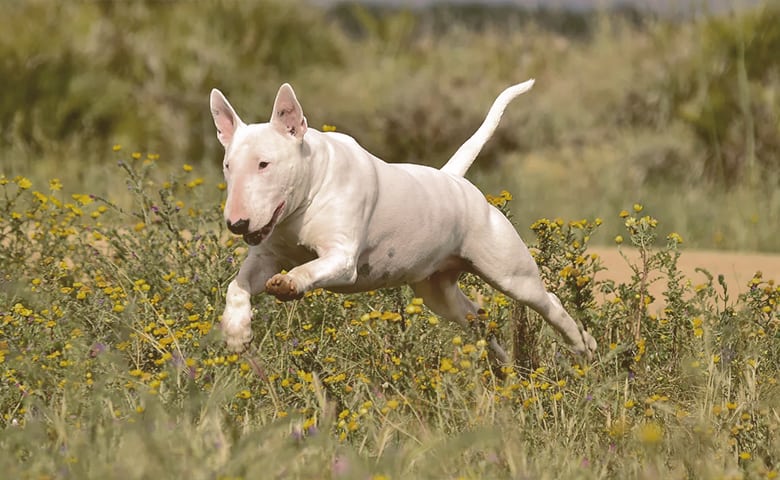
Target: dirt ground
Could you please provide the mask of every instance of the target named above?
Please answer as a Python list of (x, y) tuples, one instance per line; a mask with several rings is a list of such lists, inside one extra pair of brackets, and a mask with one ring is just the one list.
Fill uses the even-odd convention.
[[(702, 268), (710, 272), (716, 279), (719, 274), (724, 275), (731, 299), (736, 299), (737, 294), (745, 291), (748, 283), (756, 271), (761, 271), (765, 280), (773, 279), (780, 283), (780, 254), (768, 254), (716, 251), (683, 250), (679, 262), (679, 267), (686, 277), (694, 285), (706, 282), (707, 278), (703, 273), (695, 272), (695, 268)], [(594, 247), (588, 251), (599, 254), (607, 270), (598, 273), (596, 279), (611, 279), (617, 282), (629, 282), (631, 275), (631, 271), (616, 247)], [(661, 296), (665, 286), (662, 282), (657, 282), (650, 287), (651, 294), (659, 301), (655, 305), (660, 307)], [(635, 250), (623, 248), (630, 260), (638, 263), (638, 256)]]

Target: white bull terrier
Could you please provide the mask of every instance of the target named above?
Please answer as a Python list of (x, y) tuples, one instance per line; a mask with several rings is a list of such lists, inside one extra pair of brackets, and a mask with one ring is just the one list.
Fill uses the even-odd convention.
[[(440, 170), (415, 164), (389, 164), (372, 155), (348, 135), (310, 129), (292, 88), (286, 83), (279, 88), (269, 123), (245, 125), (220, 90), (211, 90), (210, 108), (225, 155), (223, 167), (227, 188), (224, 216), (230, 232), (241, 235), (250, 248), (236, 278), (228, 286), (221, 327), (228, 346), (234, 350), (243, 350), (252, 338), (250, 296), (265, 291), (284, 301), (297, 299), (316, 287), (348, 294), (408, 283), (434, 313), (468, 327), (467, 317), (478, 314), (478, 308), (457, 286), (462, 272), (476, 273), (493, 287), (535, 310), (559, 332), (576, 353), (591, 356), (597, 342), (570, 317), (554, 294), (547, 292), (540, 278), (538, 268), (512, 224), (474, 185), (463, 177), (487, 140), (492, 136), (509, 101), (532, 88), (533, 79), (506, 89), (495, 101), (482, 125)], [(502, 363), (510, 358), (493, 338), (490, 347)]]

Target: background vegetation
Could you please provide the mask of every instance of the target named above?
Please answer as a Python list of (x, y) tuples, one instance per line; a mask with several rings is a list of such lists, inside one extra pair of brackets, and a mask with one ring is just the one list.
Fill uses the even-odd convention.
[[(0, 98), (1, 158), (4, 173), (47, 179), (54, 170), (71, 189), (88, 184), (92, 192), (120, 197), (121, 187), (106, 156), (114, 143), (161, 154), (164, 159), (204, 166), (215, 179), (221, 154), (207, 110), (207, 91), (216, 86), (225, 91), (246, 121), (265, 121), (278, 85), (287, 80), (295, 86), (312, 127), (328, 123), (353, 136), (374, 153), (387, 160), (442, 165), (479, 124), (490, 102), (503, 87), (533, 76), (539, 80), (534, 90), (511, 105), (501, 128), (470, 174), (487, 192), (505, 188), (516, 194), (518, 224), (527, 225), (540, 216), (604, 216), (638, 199), (660, 212), (691, 246), (780, 251), (775, 225), (780, 224), (779, 115), (780, 11), (774, 1), (733, 15), (663, 18), (633, 10), (581, 13), (466, 6), (455, 8), (438, 7), (412, 12), (344, 5), (328, 11), (278, 1), (64, 2), (29, 0), (5, 4), (0, 35), (0, 74), (7, 93)], [(619, 226), (608, 219), (611, 232)]]
[[(746, 285), (730, 285), (707, 270), (687, 279), (677, 267), (682, 245), (777, 250), (778, 198), (778, 8), (773, 4), (723, 17), (660, 19), (633, 11), (585, 14), (463, 8), (410, 12), (341, 7), (328, 12), (277, 2), (50, 2), (33, 0), (4, 4), (0, 33), (0, 75), (7, 92), (1, 96), (0, 257), (0, 470), (7, 479), (134, 478), (252, 479), (257, 478), (694, 478), (773, 479), (780, 470), (780, 291), (776, 272), (757, 273)], [(333, 124), (388, 160), (441, 164), (478, 125), (497, 91), (533, 75), (538, 86), (511, 106), (501, 128), (470, 175), (524, 232), (548, 285), (600, 342), (593, 362), (572, 356), (540, 319), (472, 277), (461, 278), (463, 288), (487, 310), (468, 331), (440, 322), (406, 288), (346, 296), (314, 291), (298, 302), (280, 303), (263, 295), (253, 299), (255, 341), (247, 353), (226, 352), (218, 330), (225, 290), (246, 250), (225, 228), (220, 209), (224, 186), (218, 168), (221, 154), (206, 105), (210, 87), (223, 88), (246, 120), (265, 120), (279, 82), (293, 81), (311, 125)], [(589, 246), (604, 241), (638, 249), (630, 280), (614, 281)], [(494, 335), (513, 350), (514, 365), (498, 365), (487, 356), (485, 341)], [(663, 284), (658, 297), (648, 287)]]

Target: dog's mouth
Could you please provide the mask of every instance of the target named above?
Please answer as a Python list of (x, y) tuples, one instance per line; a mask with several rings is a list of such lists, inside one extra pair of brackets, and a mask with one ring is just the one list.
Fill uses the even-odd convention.
[(285, 203), (283, 200), (277, 207), (268, 223), (260, 229), (243, 235), (243, 240), (252, 247), (259, 244), (270, 235), (284, 210)]

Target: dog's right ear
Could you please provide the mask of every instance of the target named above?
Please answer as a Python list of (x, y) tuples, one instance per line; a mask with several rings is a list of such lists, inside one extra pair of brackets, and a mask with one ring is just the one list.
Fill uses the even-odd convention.
[(217, 131), (217, 136), (221, 144), (225, 147), (229, 146), (235, 132), (239, 126), (243, 126), (244, 124), (226, 98), (218, 89), (212, 89), (210, 96), (210, 109)]

